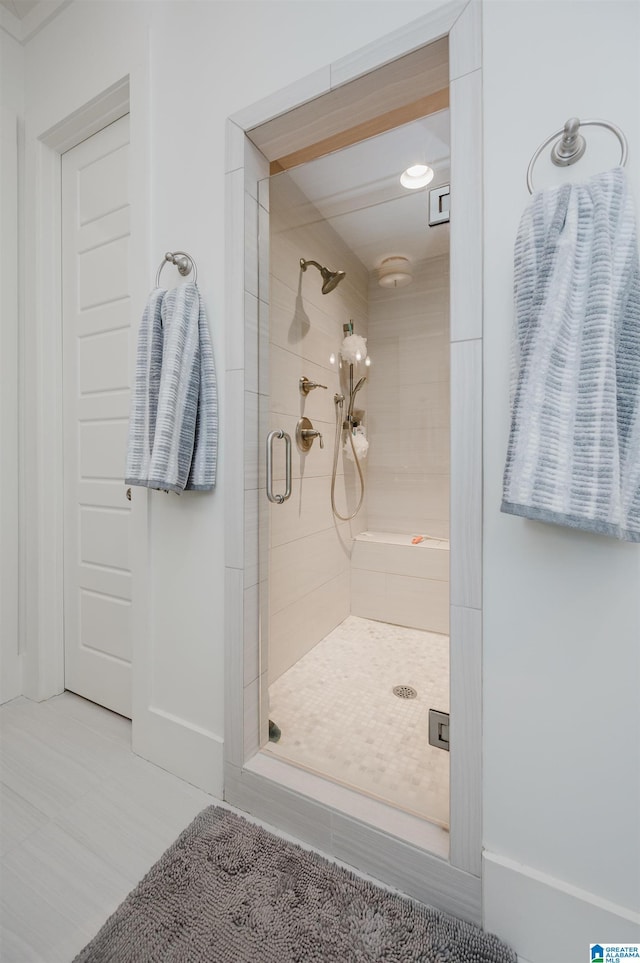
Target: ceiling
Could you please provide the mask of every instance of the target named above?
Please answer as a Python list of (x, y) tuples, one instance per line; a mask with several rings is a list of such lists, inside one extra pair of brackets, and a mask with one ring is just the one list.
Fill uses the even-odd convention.
[[(370, 272), (378, 267), (384, 258), (401, 254), (416, 264), (447, 251), (449, 242), (449, 224), (428, 227), (429, 189), (450, 182), (449, 110), (441, 111), (272, 177), (271, 188), (272, 200), (277, 203), (278, 196), (291, 203), (291, 190), (287, 190), (285, 178), (294, 184), (305, 200), (298, 203), (297, 224), (309, 224), (321, 220), (326, 220)], [(426, 188), (410, 191), (400, 186), (399, 177), (403, 170), (416, 163), (428, 163), (435, 171), (434, 179)]]
[(25, 44), (73, 1), (71, 0), (0, 0), (0, 27), (21, 44)]
[(16, 17), (21, 20), (33, 9), (39, 4), (40, 0), (0, 0), (0, 4)]

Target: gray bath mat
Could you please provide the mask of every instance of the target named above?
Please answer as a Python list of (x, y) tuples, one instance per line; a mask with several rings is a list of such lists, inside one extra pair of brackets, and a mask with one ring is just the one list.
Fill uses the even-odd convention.
[(470, 925), (383, 890), (316, 855), (283, 840), (225, 810), (211, 806), (197, 816), (104, 925), (92, 942), (76, 957), (75, 963), (333, 963), (516, 963), (516, 955), (498, 939)]

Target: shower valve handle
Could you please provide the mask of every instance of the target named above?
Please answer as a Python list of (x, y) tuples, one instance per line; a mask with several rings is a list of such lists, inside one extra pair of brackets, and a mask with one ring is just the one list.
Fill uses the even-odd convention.
[(321, 388), (326, 390), (327, 386), (312, 381), (305, 376), (302, 376), (299, 380), (299, 386), (301, 394), (306, 395), (312, 390), (316, 388)]
[(309, 451), (315, 438), (319, 439), (320, 448), (324, 448), (324, 444), (323, 437), (320, 431), (314, 428), (310, 420), (303, 416), (298, 422), (296, 426), (296, 439), (297, 445), (300, 451), (305, 452)]
[(320, 449), (324, 449), (324, 444), (323, 437), (320, 431), (316, 429), (302, 429), (300, 432), (300, 436), (302, 440), (311, 443), (316, 436), (319, 440)]

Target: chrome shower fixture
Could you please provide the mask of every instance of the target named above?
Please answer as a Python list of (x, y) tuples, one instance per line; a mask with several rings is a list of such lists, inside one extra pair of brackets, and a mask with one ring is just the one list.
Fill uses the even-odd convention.
[[(349, 389), (347, 413), (344, 417), (345, 395), (336, 393), (334, 397), (336, 424), (330, 494), (332, 510), (336, 518), (345, 521), (350, 521), (357, 515), (362, 506), (365, 494), (365, 481), (355, 444), (354, 439), (359, 423), (354, 413), (355, 400), (357, 395), (367, 380), (367, 376), (362, 376), (354, 386), (354, 363), (349, 363)], [(355, 510), (350, 514), (344, 515), (339, 512), (336, 506), (335, 493), (338, 457), (344, 430), (350, 442), (353, 458), (360, 482), (360, 496)], [(343, 325), (343, 330), (347, 338), (354, 338), (354, 330), (353, 321)]]
[(301, 258), (299, 263), (302, 271), (305, 272), (309, 264), (315, 266), (320, 272), (323, 280), (322, 289), (322, 294), (327, 294), (331, 292), (345, 276), (345, 271), (331, 271), (327, 268), (322, 266), (315, 260), (306, 260)]
[[(366, 381), (366, 376), (363, 376), (354, 387), (352, 385), (350, 392), (350, 397), (347, 417), (343, 426), (344, 427), (350, 429), (358, 423), (355, 420), (353, 414), (355, 398), (358, 392)], [(352, 383), (352, 371), (351, 373), (351, 385)]]

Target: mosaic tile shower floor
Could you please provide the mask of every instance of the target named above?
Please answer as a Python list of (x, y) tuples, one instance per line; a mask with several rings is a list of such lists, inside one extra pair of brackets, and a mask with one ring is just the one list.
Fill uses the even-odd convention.
[[(428, 714), (430, 708), (449, 712), (449, 640), (447, 636), (350, 616), (269, 687), (269, 716), (282, 730), (281, 740), (265, 747), (269, 753), (448, 828), (449, 810), (449, 754), (428, 744)], [(419, 693), (415, 699), (400, 699), (391, 692), (395, 685), (410, 685)]]

